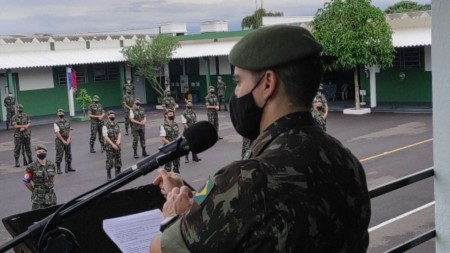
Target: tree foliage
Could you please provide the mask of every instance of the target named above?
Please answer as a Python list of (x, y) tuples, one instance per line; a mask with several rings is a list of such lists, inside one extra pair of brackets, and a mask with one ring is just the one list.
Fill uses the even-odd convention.
[(248, 28), (249, 29), (254, 29), (258, 28), (262, 26), (262, 17), (265, 16), (283, 16), (283, 12), (268, 12), (263, 8), (258, 8), (252, 15), (244, 17), (241, 22), (241, 28), (244, 29)]
[[(394, 48), (392, 42), (392, 31), (385, 18), (385, 14), (378, 8), (372, 5), (370, 0), (332, 0), (318, 10), (312, 23), (312, 31), (315, 37), (324, 47), (324, 54), (328, 56), (333, 56), (337, 59), (328, 67), (338, 70), (354, 70), (355, 94), (359, 94), (358, 68), (362, 66), (370, 66), (374, 65), (385, 66), (391, 66), (394, 58)], [(359, 109), (359, 96), (355, 96), (356, 109)]]
[(177, 48), (181, 46), (175, 36), (163, 35), (157, 35), (151, 42), (143, 39), (137, 39), (135, 45), (123, 49), (122, 52), (126, 60), (135, 68), (138, 75), (145, 77), (152, 86), (160, 95), (164, 94), (165, 87), (161, 84), (161, 77), (164, 72), (164, 68), (170, 60), (173, 52)]
[(91, 97), (88, 93), (86, 89), (81, 89), (76, 92), (76, 102), (81, 106), (83, 113), (83, 117), (86, 117), (86, 113), (85, 112), (86, 106), (90, 104), (92, 102), (92, 98)]
[(389, 14), (394, 13), (402, 13), (407, 12), (422, 11), (431, 10), (431, 6), (430, 4), (426, 4), (422, 5), (416, 2), (408, 0), (404, 0), (394, 4), (393, 5), (386, 8), (385, 13)]

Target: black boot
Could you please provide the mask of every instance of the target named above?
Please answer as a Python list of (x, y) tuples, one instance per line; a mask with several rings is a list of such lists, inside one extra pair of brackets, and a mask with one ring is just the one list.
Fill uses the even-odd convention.
[(9, 128), (9, 121), (6, 121), (6, 129), (8, 132)]
[(96, 153), (95, 148), (94, 150), (94, 145), (92, 145), (94, 144), (90, 145), (90, 153)]
[(126, 131), (125, 135), (128, 136), (129, 135), (128, 128), (125, 129)]
[(117, 177), (121, 172), (121, 167), (117, 167), (115, 170), (115, 177)]
[(57, 170), (57, 174), (62, 174), (61, 168), (60, 167), (60, 163), (56, 163)]
[(142, 156), (145, 157), (149, 156), (146, 151), (146, 149), (144, 146), (142, 149)]
[(198, 158), (197, 154), (193, 153), (192, 155), (193, 157), (193, 161), (197, 162), (203, 160), (200, 158)]
[(19, 158), (15, 158), (15, 167), (20, 167), (19, 160)]
[(189, 160), (188, 155), (185, 155), (185, 163), (189, 163)]
[(107, 181), (110, 181), (111, 179), (111, 169), (107, 169)]
[(101, 152), (103, 153), (105, 150), (105, 145), (103, 144), (101, 144)]
[(136, 159), (140, 157), (137, 155), (137, 149), (134, 149), (134, 158), (136, 158)]
[(69, 172), (75, 172), (76, 170), (71, 167), (71, 162), (66, 162), (66, 173)]

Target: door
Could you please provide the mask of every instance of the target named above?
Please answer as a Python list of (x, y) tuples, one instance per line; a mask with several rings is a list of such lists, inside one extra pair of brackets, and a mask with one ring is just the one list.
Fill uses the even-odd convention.
[(8, 93), (7, 82), (7, 80), (5, 76), (1, 76), (3, 77), (0, 77), (0, 95), (1, 99), (2, 117), (2, 121), (6, 121), (6, 108), (3, 104), (3, 102)]
[(140, 99), (140, 100), (142, 104), (146, 104), (147, 103), (146, 98), (145, 79), (144, 77), (140, 76), (134, 75), (133, 82), (134, 82), (135, 90), (135, 97)]

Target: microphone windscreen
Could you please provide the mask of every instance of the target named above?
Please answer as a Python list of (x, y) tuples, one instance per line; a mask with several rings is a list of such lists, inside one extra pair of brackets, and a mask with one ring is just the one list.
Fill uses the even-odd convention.
[(188, 127), (183, 133), (184, 138), (185, 138), (189, 145), (190, 149), (193, 153), (200, 153), (210, 148), (217, 142), (218, 138), (217, 132), (212, 124), (207, 121), (200, 121)]

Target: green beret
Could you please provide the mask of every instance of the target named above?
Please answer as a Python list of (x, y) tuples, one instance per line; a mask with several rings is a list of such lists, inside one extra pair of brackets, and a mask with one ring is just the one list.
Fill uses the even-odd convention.
[(17, 107), (19, 109), (23, 109), (24, 108), (22, 104), (18, 104)]
[(93, 101), (99, 101), (99, 96), (98, 95), (94, 95), (93, 97)]
[(322, 45), (318, 43), (307, 29), (301, 27), (289, 25), (274, 25), (257, 29), (243, 37), (240, 41), (235, 44), (229, 55), (229, 62), (233, 65), (240, 68), (250, 70), (262, 70), (277, 66), (314, 55), (320, 55), (323, 49)]
[(39, 144), (41, 145), (38, 145), (35, 147), (35, 151), (39, 150), (43, 150), (47, 151), (47, 149), (45, 145)]
[(115, 114), (115, 111), (111, 110), (110, 109), (107, 113), (107, 115), (114, 114)]
[(59, 109), (58, 108), (57, 113), (64, 113), (64, 110), (63, 109)]
[(213, 86), (209, 86), (208, 90), (209, 88), (209, 90), (213, 89), (214, 91), (215, 87)]

